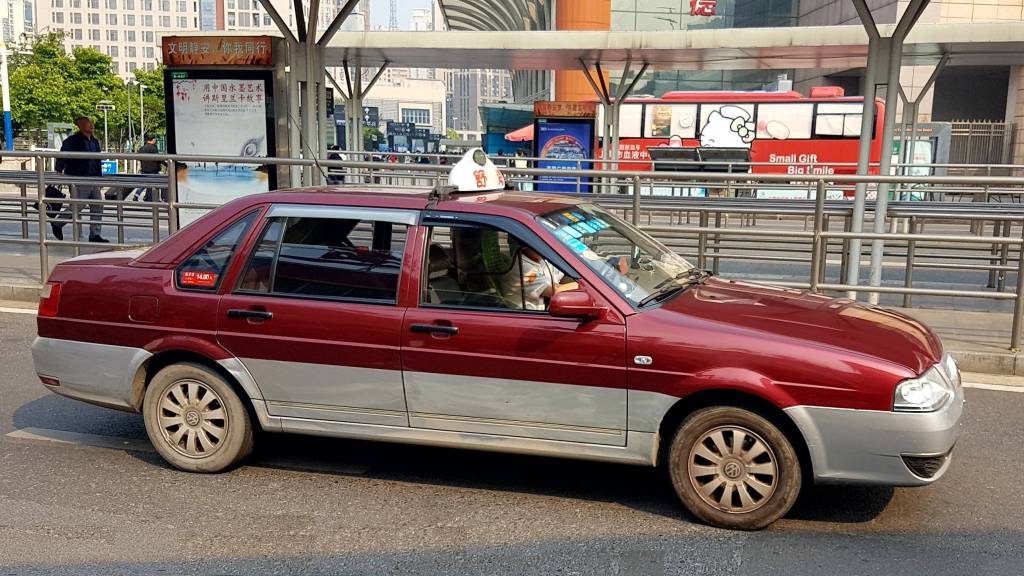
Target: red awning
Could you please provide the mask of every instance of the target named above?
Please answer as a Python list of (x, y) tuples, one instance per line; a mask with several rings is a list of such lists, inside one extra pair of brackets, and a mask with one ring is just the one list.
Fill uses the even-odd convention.
[(533, 141), (534, 137), (534, 127), (533, 123), (506, 134), (505, 139), (511, 142), (518, 142)]

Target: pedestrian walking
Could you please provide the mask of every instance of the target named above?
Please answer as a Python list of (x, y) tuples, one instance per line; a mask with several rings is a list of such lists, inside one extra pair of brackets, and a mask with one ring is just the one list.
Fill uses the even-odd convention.
[[(163, 163), (157, 160), (144, 160), (140, 162), (140, 172), (143, 174), (153, 175), (160, 174)], [(156, 145), (156, 137), (152, 134), (147, 134), (144, 140), (144, 144), (136, 151), (140, 154), (158, 154), (159, 151)], [(159, 194), (159, 201), (164, 203), (164, 189), (148, 187), (145, 190), (144, 200), (151, 203), (155, 194)]]
[[(74, 119), (78, 130), (62, 141), (61, 152), (84, 152), (99, 153), (101, 149), (99, 141), (93, 135), (94, 125), (91, 119), (86, 116), (79, 116)], [(101, 160), (97, 158), (58, 158), (55, 167), (57, 172), (76, 177), (99, 177), (101, 173)], [(95, 203), (88, 204), (90, 217), (89, 242), (105, 243), (110, 242), (101, 236), (103, 205)], [(72, 185), (72, 197), (76, 199), (95, 200), (103, 200), (100, 186), (80, 183)], [(51, 228), (55, 237), (63, 241), (63, 227), (67, 222), (51, 222)]]

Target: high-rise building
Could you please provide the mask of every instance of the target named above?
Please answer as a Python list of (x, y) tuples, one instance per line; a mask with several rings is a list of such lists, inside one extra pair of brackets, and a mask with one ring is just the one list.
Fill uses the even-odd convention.
[(459, 131), (479, 132), (482, 128), (479, 110), (481, 105), (495, 103), (508, 102), (512, 100), (512, 82), (509, 73), (503, 70), (449, 70), (447, 76), (448, 102), (449, 115), (447, 127)]
[(2, 25), (2, 41), (9, 46), (14, 46), (25, 40), (27, 35), (31, 35), (35, 28), (35, 3), (31, 0), (0, 0), (0, 25)]

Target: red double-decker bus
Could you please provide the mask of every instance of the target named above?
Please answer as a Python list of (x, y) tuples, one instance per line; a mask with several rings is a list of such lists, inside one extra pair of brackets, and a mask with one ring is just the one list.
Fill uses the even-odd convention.
[[(660, 98), (631, 98), (622, 104), (620, 112), (619, 168), (625, 170), (647, 170), (652, 168), (650, 148), (665, 146), (704, 149), (748, 149), (753, 173), (826, 174), (855, 173), (861, 129), (863, 97), (845, 97), (840, 87), (816, 87), (808, 98), (797, 92), (751, 92), (683, 91), (667, 93)], [(875, 174), (880, 155), (884, 102), (877, 98), (870, 159)], [(602, 123), (599, 118), (598, 131), (600, 137)]]

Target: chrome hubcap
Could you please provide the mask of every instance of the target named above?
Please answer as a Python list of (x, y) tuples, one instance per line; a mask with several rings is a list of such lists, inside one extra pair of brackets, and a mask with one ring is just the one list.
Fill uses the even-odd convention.
[(708, 431), (695, 443), (690, 452), (687, 471), (691, 484), (704, 502), (717, 509), (732, 513), (745, 513), (758, 509), (769, 501), (778, 484), (778, 467), (774, 453), (765, 441), (751, 430), (738, 426), (723, 426)]
[(161, 400), (159, 417), (161, 430), (164, 438), (173, 449), (186, 456), (194, 458), (207, 457), (219, 449), (225, 438), (228, 423), (221, 398), (210, 388), (201, 382), (194, 380), (181, 380), (172, 385)]

